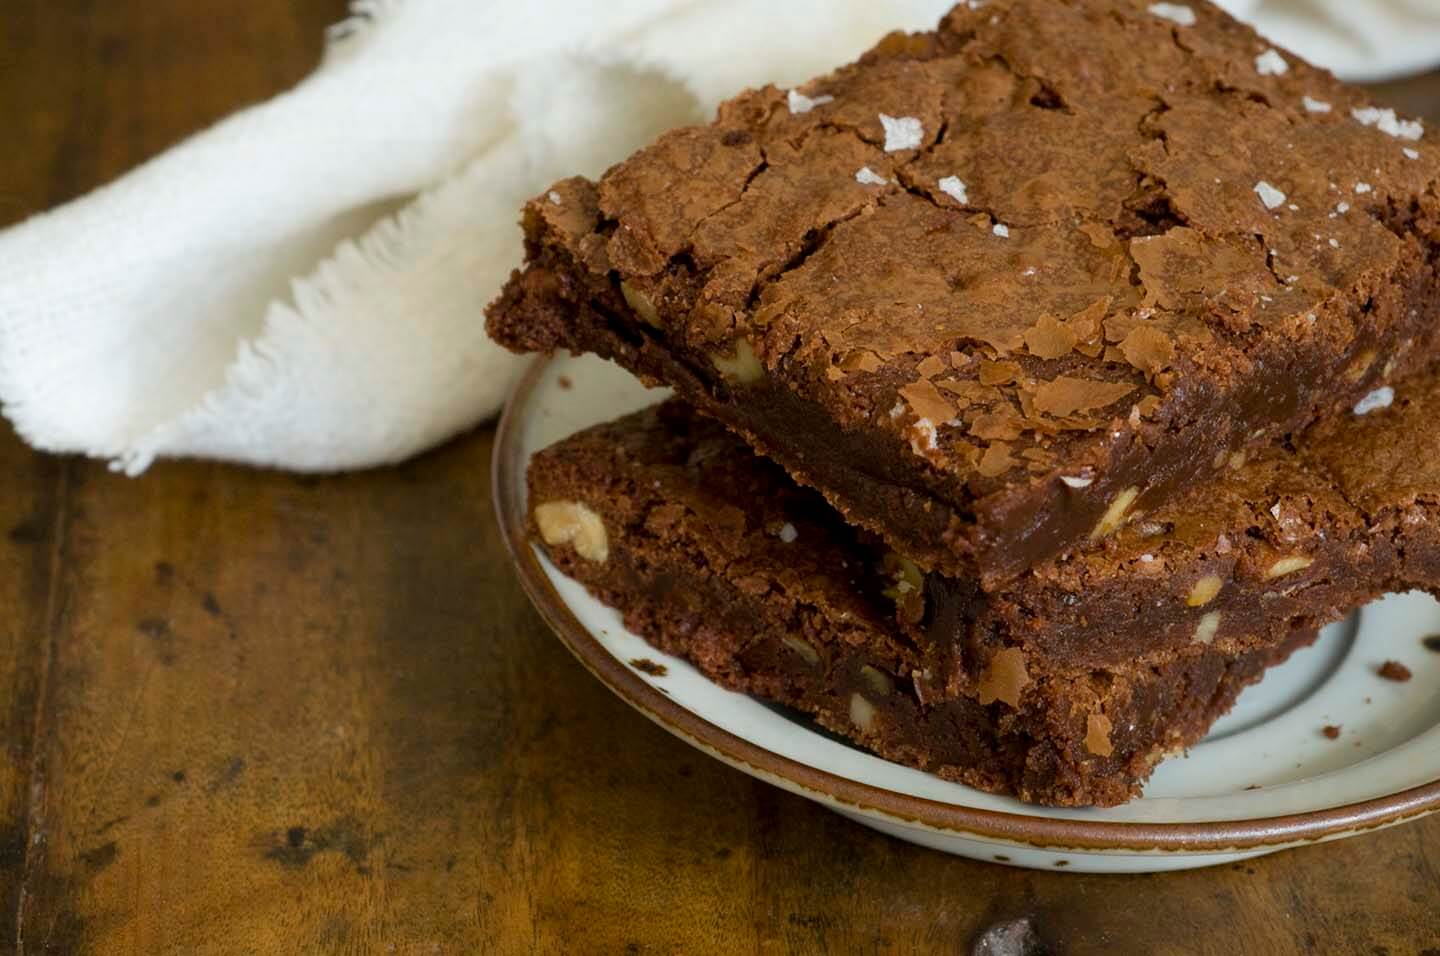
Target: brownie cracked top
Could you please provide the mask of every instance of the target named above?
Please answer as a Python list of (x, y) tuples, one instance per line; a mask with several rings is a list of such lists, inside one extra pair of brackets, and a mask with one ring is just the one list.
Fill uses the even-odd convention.
[(631, 308), (675, 344), (712, 358), (717, 368), (741, 383), (766, 375), (833, 410), (841, 424), (898, 429), (929, 464), (983, 487), (1017, 468), (1040, 473), (1075, 462), (1077, 441), (1164, 411), (1165, 397), (1196, 373), (1218, 382), (1245, 376), (1257, 341), (1280, 336), (1302, 347), (1338, 349), (1352, 334), (1356, 303), (1393, 268), (1410, 238), (1404, 220), (1421, 196), (1434, 197), (1437, 157), (1421, 125), (1372, 106), (1362, 95), (1270, 44), (1208, 4), (1150, 4), (1120, 0), (992, 0), (958, 5), (933, 33), (889, 36), (858, 62), (793, 90), (762, 88), (725, 103), (713, 124), (675, 130), (594, 182), (568, 179), (528, 206), (532, 236), (543, 233), (596, 276), (616, 277)]

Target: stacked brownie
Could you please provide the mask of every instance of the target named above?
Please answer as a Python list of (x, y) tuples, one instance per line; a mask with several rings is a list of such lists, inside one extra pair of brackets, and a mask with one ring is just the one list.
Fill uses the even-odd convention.
[(885, 755), (982, 787), (1052, 804), (1114, 804), (1132, 796), (1158, 758), (1199, 738), (1244, 685), (1327, 622), (1382, 591), (1432, 581), (1425, 422), (1440, 406), (1425, 370), (1435, 356), (1440, 303), (1440, 159), (1422, 129), (1261, 39), (1205, 3), (997, 0), (957, 6), (932, 34), (889, 36), (858, 62), (796, 90), (752, 90), (723, 105), (714, 124), (674, 131), (595, 181), (563, 180), (525, 208), (528, 261), (490, 310), (491, 335), (517, 350), (594, 350), (685, 400), (581, 434), (536, 458), (530, 479), (535, 530), (556, 562), (620, 609), (636, 630), (730, 685), (802, 708)]

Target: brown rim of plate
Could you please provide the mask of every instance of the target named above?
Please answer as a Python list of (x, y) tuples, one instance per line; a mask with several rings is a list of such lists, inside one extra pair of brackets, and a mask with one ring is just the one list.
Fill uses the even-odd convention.
[(953, 805), (880, 788), (823, 771), (775, 753), (717, 727), (671, 699), (606, 650), (563, 601), (539, 563), (529, 542), (521, 492), (526, 462), (522, 461), (519, 416), (539, 382), (548, 359), (540, 358), (526, 371), (512, 394), (501, 417), (493, 450), (492, 494), (500, 529), (522, 584), (542, 616), (586, 669), (642, 714), (688, 743), (742, 770), (832, 804), (954, 834), (1052, 849), (1152, 852), (1228, 852), (1303, 844), (1400, 823), (1440, 810), (1440, 779), (1386, 796), (1325, 809), (1281, 816), (1199, 823), (1167, 824), (1059, 819)]

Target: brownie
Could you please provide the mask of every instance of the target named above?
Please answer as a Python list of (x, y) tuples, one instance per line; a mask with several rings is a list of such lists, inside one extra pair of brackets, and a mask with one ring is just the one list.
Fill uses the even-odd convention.
[(906, 598), (912, 587), (876, 541), (849, 526), (816, 494), (793, 484), (774, 463), (755, 456), (720, 426), (674, 401), (581, 433), (535, 456), (529, 472), (532, 532), (559, 568), (623, 613), (627, 626), (667, 652), (686, 657), (722, 685), (795, 708), (884, 756), (979, 788), (1053, 805), (1114, 805), (1135, 796), (1157, 760), (1198, 740), (1248, 683), (1315, 635), (1306, 623), (1276, 642), (1233, 653), (1220, 643), (1196, 644), (1099, 668), (1025, 667), (971, 682), (962, 694), (936, 698), (923, 676), (931, 657), (914, 639)]
[(565, 179), (524, 208), (527, 262), (488, 311), (490, 334), (513, 349), (594, 351), (678, 392), (919, 565), (992, 588), (1049, 559), (1099, 540), (1226, 470), (1233, 456), (1272, 443), (1427, 363), (1440, 325), (1440, 156), (1419, 122), (1403, 120), (1202, 2), (1151, 8), (1144, 0), (995, 0), (957, 6), (932, 33), (888, 36), (857, 62), (795, 90), (751, 90), (722, 105), (713, 124), (673, 130), (596, 181)]

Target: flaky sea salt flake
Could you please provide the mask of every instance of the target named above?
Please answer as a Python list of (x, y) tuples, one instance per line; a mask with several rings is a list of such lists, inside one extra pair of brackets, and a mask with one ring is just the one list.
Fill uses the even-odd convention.
[(1073, 476), (1063, 475), (1059, 478), (1064, 484), (1071, 488), (1078, 489), (1082, 489), (1090, 486), (1093, 482), (1093, 478), (1081, 476)]
[(996, 223), (993, 227), (992, 231), (995, 236), (1002, 238), (1009, 238), (1010, 232), (1009, 227), (1001, 223)]
[(1302, 104), (1307, 112), (1316, 113), (1328, 113), (1332, 111), (1332, 105), (1328, 102), (1305, 95), (1302, 98)]
[(879, 116), (885, 135), (884, 151), (889, 152), (918, 148), (923, 142), (923, 125), (918, 118), (905, 116), (895, 117), (882, 113)]
[(1289, 71), (1289, 64), (1280, 53), (1273, 48), (1269, 48), (1255, 58), (1255, 68), (1258, 74), (1264, 76), (1276, 76), (1283, 75)]
[(876, 173), (867, 166), (862, 166), (855, 174), (855, 178), (858, 183), (866, 185), (886, 185), (890, 181)]
[(1156, 17), (1170, 21), (1185, 27), (1193, 26), (1197, 22), (1195, 12), (1187, 5), (1166, 2), (1152, 3), (1148, 8), (1148, 12)]
[(1355, 185), (1354, 190), (1357, 194), (1366, 194), (1371, 192), (1373, 188), (1370, 183), (1360, 182)]
[(1365, 107), (1351, 109), (1351, 116), (1364, 126), (1373, 126), (1382, 132), (1397, 138), (1409, 140), (1418, 140), (1422, 138), (1424, 131), (1423, 123), (1418, 120), (1406, 120), (1399, 118), (1394, 110), (1390, 108)]
[(1267, 209), (1273, 210), (1285, 203), (1287, 195), (1266, 181), (1261, 180), (1255, 185), (1254, 190), (1257, 194)]
[(778, 534), (779, 539), (784, 543), (789, 544), (797, 540), (798, 536), (797, 530), (792, 523), (786, 522), (780, 528)]
[(1389, 407), (1393, 403), (1395, 395), (1393, 387), (1383, 386), (1371, 392), (1365, 396), (1354, 406), (1353, 411), (1356, 416), (1363, 416), (1375, 411)]
[(562, 199), (558, 191), (550, 190), (547, 195), (548, 200), (553, 204), (558, 205), (562, 205)]
[(1408, 159), (1417, 160), (1420, 158), (1420, 153), (1415, 149), (1408, 147), (1402, 148), (1402, 152)]
[(967, 187), (964, 182), (954, 175), (950, 175), (939, 179), (937, 185), (940, 190), (963, 205), (968, 203)]
[(796, 90), (792, 89), (787, 92), (787, 103), (790, 113), (797, 115), (807, 113), (818, 106), (833, 102), (834, 96), (823, 94), (812, 98)]

